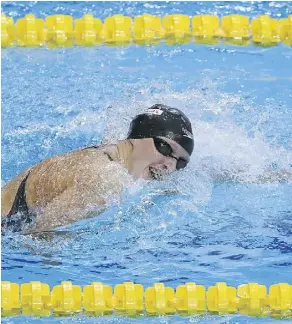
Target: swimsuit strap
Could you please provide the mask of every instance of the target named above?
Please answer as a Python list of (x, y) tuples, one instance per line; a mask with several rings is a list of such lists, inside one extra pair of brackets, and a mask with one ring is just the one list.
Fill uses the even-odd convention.
[[(102, 148), (102, 145), (94, 145), (87, 147), (82, 150), (84, 150), (93, 148), (98, 149)], [(113, 161), (113, 158), (106, 152), (102, 152), (110, 159), (108, 160)]]
[(30, 171), (29, 171), (25, 178), (22, 181), (15, 196), (14, 202), (8, 215), (7, 214), (8, 217), (18, 212), (28, 212), (28, 208), (26, 200), (26, 194), (25, 189), (27, 180), (30, 173)]

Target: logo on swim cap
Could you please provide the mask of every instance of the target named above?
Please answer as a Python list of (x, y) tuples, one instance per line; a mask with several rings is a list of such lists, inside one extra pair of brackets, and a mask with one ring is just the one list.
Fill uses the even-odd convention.
[(163, 110), (159, 109), (151, 109), (151, 108), (145, 111), (147, 112), (144, 113), (156, 115), (161, 115), (163, 112)]

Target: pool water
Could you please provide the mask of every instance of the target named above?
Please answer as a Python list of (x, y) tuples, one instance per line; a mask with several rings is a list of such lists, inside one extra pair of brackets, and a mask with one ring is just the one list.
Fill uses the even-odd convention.
[[(22, 283), (34, 280), (48, 283), (51, 287), (67, 280), (82, 286), (97, 280), (112, 286), (130, 280), (148, 287), (157, 281), (173, 288), (190, 281), (209, 287), (219, 281), (224, 281), (233, 286), (255, 281), (267, 286), (281, 282), (291, 283), (292, 250), (291, 183), (260, 183), (257, 179), (264, 176), (269, 170), (291, 169), (292, 161), (292, 93), (292, 49), (284, 45), (268, 48), (251, 46), (239, 47), (228, 45), (198, 45), (168, 46), (163, 43), (157, 46), (98, 47), (88, 48), (79, 47), (51, 50), (44, 48), (25, 49), (16, 47), (2, 50), (2, 185), (29, 166), (53, 155), (70, 151), (80, 147), (124, 138), (129, 122), (135, 114), (155, 103), (164, 103), (182, 109), (192, 120), (196, 146), (189, 167), (158, 183), (135, 182), (127, 188), (119, 201), (114, 201), (104, 213), (92, 219), (77, 223), (45, 238), (33, 238), (13, 233), (2, 238), (2, 280)], [(16, 20), (30, 12), (41, 18), (58, 13), (71, 15), (76, 19), (88, 12), (102, 19), (116, 13), (123, 13), (132, 17), (145, 13), (163, 16), (169, 13), (226, 15), (236, 13), (255, 17), (260, 14), (268, 14), (277, 19), (291, 15), (292, 4), (288, 2), (256, 2), (250, 3), (224, 2), (139, 2), (2, 2), (2, 11)], [(170, 316), (134, 319), (119, 317), (90, 318), (79, 315), (73, 318), (50, 318), (40, 319), (19, 316), (3, 319), (3, 323), (57, 322), (62, 323), (185, 323), (272, 323), (277, 321), (269, 318), (258, 319), (240, 315), (193, 317)], [(234, 178), (226, 181), (226, 173)]]

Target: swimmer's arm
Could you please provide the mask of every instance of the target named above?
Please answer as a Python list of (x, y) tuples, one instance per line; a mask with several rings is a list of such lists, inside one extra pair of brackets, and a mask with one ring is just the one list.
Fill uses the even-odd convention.
[(58, 226), (63, 226), (68, 225), (78, 220), (93, 217), (99, 214), (105, 209), (107, 200), (117, 195), (119, 195), (123, 188), (122, 182), (119, 180), (120, 175), (116, 163), (112, 164), (103, 153), (99, 158), (94, 158), (91, 162), (87, 160), (87, 164), (83, 164), (76, 175), (76, 181), (61, 194), (46, 205), (38, 214), (35, 221), (30, 230), (40, 232), (50, 230)]
[(103, 210), (105, 206), (105, 202), (102, 196), (101, 190), (97, 186), (98, 182), (94, 182), (91, 178), (88, 182), (79, 183), (67, 189), (61, 194), (50, 202), (43, 208), (37, 211), (36, 219), (31, 228), (25, 233), (39, 232), (51, 230), (55, 227), (69, 225), (75, 221), (95, 216)]
[(26, 234), (51, 230), (56, 227), (68, 225), (76, 221), (90, 217), (96, 216), (98, 214), (104, 209), (105, 203), (103, 199), (97, 194), (94, 195), (96, 199), (92, 199), (93, 195), (89, 194), (87, 187), (85, 191), (82, 185), (78, 185), (65, 190), (62, 194), (50, 202), (43, 208), (37, 212), (36, 220), (31, 228), (26, 233)]

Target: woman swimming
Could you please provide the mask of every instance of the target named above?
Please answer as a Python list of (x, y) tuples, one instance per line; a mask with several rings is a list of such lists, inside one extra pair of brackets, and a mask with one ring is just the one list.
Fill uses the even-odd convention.
[(156, 104), (143, 113), (136, 116), (131, 123), (127, 138), (115, 144), (102, 145), (89, 147), (69, 153), (54, 156), (31, 167), (5, 185), (2, 189), (1, 211), (2, 219), (2, 230), (8, 229), (15, 232), (24, 230), (37, 232), (50, 230), (58, 226), (64, 226), (78, 220), (94, 216), (102, 211), (112, 196), (119, 195), (124, 188), (127, 177), (150, 179), (159, 179), (167, 174), (186, 167), (193, 151), (194, 143), (191, 123), (184, 113), (178, 109), (159, 104)]

